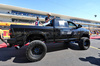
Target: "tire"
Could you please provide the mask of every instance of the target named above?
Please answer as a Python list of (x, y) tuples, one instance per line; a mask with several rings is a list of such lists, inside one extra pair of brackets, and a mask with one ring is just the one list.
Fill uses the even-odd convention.
[(79, 44), (80, 49), (85, 50), (87, 50), (90, 46), (90, 42), (89, 38), (85, 37), (82, 37), (79, 42), (78, 44)]
[(31, 42), (27, 48), (26, 52), (26, 56), (29, 61), (33, 62), (41, 60), (46, 54), (47, 50), (47, 48), (45, 44), (44, 42), (43, 44), (43, 42), (39, 40), (35, 40)]

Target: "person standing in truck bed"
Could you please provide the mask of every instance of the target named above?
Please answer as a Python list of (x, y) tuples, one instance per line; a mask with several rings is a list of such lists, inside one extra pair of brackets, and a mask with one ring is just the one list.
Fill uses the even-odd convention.
[(48, 13), (46, 18), (45, 19), (46, 24), (48, 21), (52, 20), (51, 18), (50, 20), (51, 13)]
[(51, 14), (52, 13), (48, 13), (46, 18), (45, 19), (45, 24), (42, 24), (45, 26), (49, 24), (52, 24), (52, 21), (50, 21), (56, 18), (54, 17), (55, 18), (50, 18)]
[(35, 26), (39, 26), (39, 21), (40, 23), (39, 18), (38, 16), (35, 22)]

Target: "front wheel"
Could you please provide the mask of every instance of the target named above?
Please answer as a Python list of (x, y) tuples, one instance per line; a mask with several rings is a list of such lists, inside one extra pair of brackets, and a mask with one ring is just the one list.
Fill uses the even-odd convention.
[(90, 42), (89, 38), (85, 37), (82, 37), (79, 42), (78, 44), (79, 44), (80, 49), (85, 50), (87, 50), (90, 46)]
[(33, 61), (32, 62), (41, 60), (45, 55), (47, 51), (47, 47), (46, 47), (45, 43), (41, 42), (43, 41), (37, 40), (35, 40), (31, 42), (28, 47), (26, 51), (26, 56), (29, 61)]

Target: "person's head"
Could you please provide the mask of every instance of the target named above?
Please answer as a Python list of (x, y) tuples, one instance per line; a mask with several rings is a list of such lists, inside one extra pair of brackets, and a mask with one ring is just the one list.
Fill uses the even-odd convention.
[(51, 13), (48, 13), (47, 16), (50, 17), (51, 15)]
[(37, 20), (39, 20), (39, 17), (37, 17)]

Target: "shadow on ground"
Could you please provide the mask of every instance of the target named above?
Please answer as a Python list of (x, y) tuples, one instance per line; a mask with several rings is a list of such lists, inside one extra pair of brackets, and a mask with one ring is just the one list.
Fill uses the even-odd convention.
[[(28, 61), (26, 57), (26, 54), (25, 54), (27, 46), (24, 47), (20, 48), (22, 49), (16, 50), (14, 47), (10, 48), (0, 48), (0, 61), (7, 62), (5, 61), (11, 60), (12, 62), (12, 59), (14, 63), (32, 63)], [(69, 45), (70, 44), (66, 45), (62, 43), (54, 43), (56, 44), (51, 43), (50, 44), (46, 44), (47, 46), (48, 52), (46, 53), (53, 52), (66, 49), (70, 48), (71, 49), (75, 50), (79, 50), (79, 47), (78, 46), (73, 44)]]
[(17, 51), (14, 47), (12, 48), (1, 48), (0, 51), (0, 61), (4, 61), (2, 62), (7, 61), (13, 59), (13, 62), (18, 63), (25, 63), (30, 62), (26, 59), (25, 54), (25, 52), (26, 48), (24, 47), (18, 50)]
[[(88, 62), (94, 65), (100, 66), (100, 58), (95, 58), (96, 57), (88, 56), (90, 57), (83, 58), (79, 58), (81, 61)], [(99, 52), (99, 57), (100, 57), (100, 53)]]

